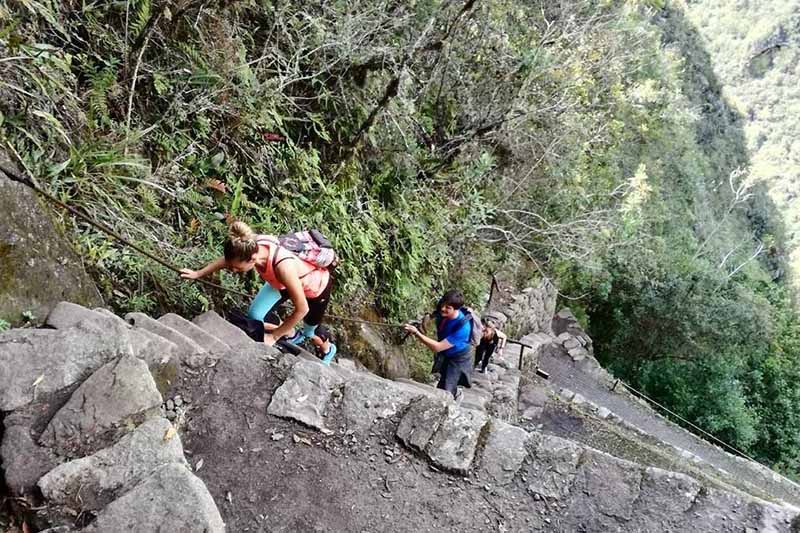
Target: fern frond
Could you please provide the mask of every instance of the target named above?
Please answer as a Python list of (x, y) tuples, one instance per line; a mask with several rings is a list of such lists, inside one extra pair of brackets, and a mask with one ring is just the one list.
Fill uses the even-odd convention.
[(90, 79), (89, 107), (90, 113), (90, 120), (94, 126), (110, 125), (111, 120), (109, 113), (107, 100), (109, 91), (116, 82), (116, 69), (113, 65), (109, 65), (104, 68), (96, 72)]
[(207, 69), (207, 65), (202, 56), (200, 52), (194, 47), (190, 43), (182, 42), (178, 46), (181, 51), (186, 57), (188, 59), (192, 66), (201, 69)]
[(138, 37), (145, 27), (151, 16), (151, 0), (139, 0), (136, 4), (134, 17), (130, 29), (130, 35), (135, 39)]

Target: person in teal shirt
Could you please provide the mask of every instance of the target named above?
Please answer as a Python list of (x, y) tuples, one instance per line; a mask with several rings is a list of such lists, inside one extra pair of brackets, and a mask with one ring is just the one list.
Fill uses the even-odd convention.
[(317, 350), (317, 354), (322, 358), (322, 362), (326, 365), (330, 365), (334, 358), (337, 352), (337, 348), (333, 341), (333, 339), (330, 331), (325, 325), (319, 325), (311, 338), (311, 340)]

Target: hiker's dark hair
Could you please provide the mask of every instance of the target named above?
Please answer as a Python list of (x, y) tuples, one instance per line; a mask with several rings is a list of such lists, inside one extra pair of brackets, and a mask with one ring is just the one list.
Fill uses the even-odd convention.
[(442, 307), (446, 305), (450, 306), (457, 310), (462, 308), (464, 304), (464, 296), (460, 291), (456, 290), (449, 290), (443, 295), (439, 301), (437, 306), (437, 310), (441, 310)]
[(224, 255), (226, 262), (237, 261), (250, 261), (258, 248), (253, 230), (247, 224), (237, 221), (232, 223), (229, 229), (229, 235), (224, 244)]
[(318, 336), (322, 341), (332, 340), (332, 335), (330, 331), (327, 327), (323, 325), (318, 325), (315, 331), (314, 335)]

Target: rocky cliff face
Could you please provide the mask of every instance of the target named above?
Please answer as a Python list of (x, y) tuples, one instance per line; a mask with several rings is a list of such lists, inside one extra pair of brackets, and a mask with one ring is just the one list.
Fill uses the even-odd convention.
[(520, 293), (511, 295), (509, 302), (501, 305), (499, 309), (508, 319), (504, 330), (511, 337), (518, 338), (531, 333), (543, 333), (548, 334), (552, 333), (551, 322), (556, 310), (556, 301), (557, 291), (554, 285), (547, 280), (543, 280), (536, 286), (523, 289)]
[[(49, 217), (49, 207), (42, 204), (32, 191), (19, 184), (12, 182), (0, 173), (0, 318), (14, 324), (21, 320), (23, 313), (30, 313), (40, 321), (44, 319), (54, 304), (62, 300), (69, 300), (91, 306), (101, 305), (100, 295), (92, 282), (83, 269), (81, 258), (72, 250), (63, 234)], [(0, 162), (9, 167), (10, 163), (0, 151)]]

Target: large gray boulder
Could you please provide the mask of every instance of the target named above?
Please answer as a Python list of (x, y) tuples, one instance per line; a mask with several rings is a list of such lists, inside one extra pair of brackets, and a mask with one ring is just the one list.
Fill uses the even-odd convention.
[(446, 417), (440, 424), (427, 449), (428, 456), (436, 465), (459, 474), (467, 474), (472, 464), (480, 437), (488, 421), (487, 414), (469, 409), (461, 409), (450, 404)]
[(43, 445), (54, 447), (63, 453), (88, 441), (94, 440), (95, 436), (111, 429), (123, 428), (132, 424), (135, 416), (146, 418), (156, 414), (162, 402), (162, 398), (145, 362), (129, 355), (106, 364), (91, 375), (73, 394), (70, 399), (55, 415), (45, 429), (40, 439)]
[(343, 409), (348, 428), (358, 432), (364, 432), (369, 430), (374, 422), (391, 417), (403, 409), (423, 393), (417, 389), (400, 383), (368, 377), (359, 377), (346, 383), (344, 390)]
[(87, 322), (66, 330), (12, 330), (0, 334), (0, 411), (10, 411), (28, 404), (38, 395), (54, 392), (79, 382), (95, 369), (109, 360), (121, 356), (134, 354), (134, 348), (128, 339), (117, 336), (109, 337), (96, 325)]
[(329, 367), (316, 362), (298, 359), (285, 382), (276, 390), (268, 407), (268, 413), (275, 416), (292, 419), (319, 430), (325, 428), (325, 415), (333, 390), (343, 385), (343, 379), (339, 373)]
[(527, 443), (529, 436), (527, 432), (520, 428), (495, 419), (491, 420), (485, 446), (483, 450), (479, 474), (493, 483), (503, 485), (511, 482), (521, 467), (527, 455)]
[(108, 361), (122, 356), (129, 355), (143, 359), (148, 365), (161, 391), (175, 379), (179, 370), (175, 344), (148, 333), (134, 330), (120, 320), (110, 319), (92, 311), (85, 310), (95, 315), (72, 326), (55, 330), (41, 329), (37, 330), (21, 329), (0, 333), (0, 410), (10, 411), (31, 403), (36, 396), (59, 391), (83, 380), (93, 371)]
[(177, 348), (173, 342), (149, 331), (141, 329), (135, 329), (123, 319), (103, 308), (92, 310), (70, 302), (59, 302), (50, 313), (46, 320), (46, 325), (56, 329), (67, 329), (83, 324), (91, 324), (98, 332), (102, 332), (105, 336), (128, 341), (135, 356), (144, 359), (153, 368), (163, 364), (166, 360), (174, 358), (177, 354)]
[(441, 422), (447, 414), (448, 402), (441, 399), (436, 399), (429, 397), (420, 397), (411, 404), (401, 419), (396, 432), (397, 437), (408, 447), (419, 452), (424, 452), (429, 442), (437, 430)]
[(189, 533), (225, 533), (225, 527), (216, 505), (203, 482), (182, 465), (176, 464), (168, 464), (159, 468), (156, 472), (102, 510), (90, 526), (82, 530), (83, 533), (100, 533), (123, 532), (150, 533), (172, 532)]
[(62, 464), (50, 471), (37, 482), (45, 498), (51, 503), (66, 505), (77, 510), (95, 510), (100, 509), (110, 502), (122, 491), (130, 489), (143, 478), (162, 465), (172, 463), (185, 465), (180, 437), (169, 430), (173, 427), (166, 419), (159, 417), (146, 421), (134, 431), (121, 439), (112, 447), (101, 450), (93, 455)]
[[(83, 268), (81, 258), (72, 248), (59, 227), (50, 217), (51, 209), (29, 189), (22, 185), (9, 180), (0, 172), (0, 318), (13, 323), (19, 321), (25, 312), (30, 312), (40, 321), (47, 315), (54, 303), (66, 299), (93, 306), (102, 304), (102, 300), (95, 286)], [(5, 166), (11, 166), (4, 151), (0, 151), (0, 161)]]
[(35, 443), (29, 425), (7, 425), (2, 436), (2, 444), (0, 448), (0, 458), (2, 458), (2, 470), (5, 476), (5, 484), (10, 489), (12, 494), (21, 496), (31, 491), (39, 479), (43, 475), (58, 464), (58, 458), (50, 450), (40, 447)]

